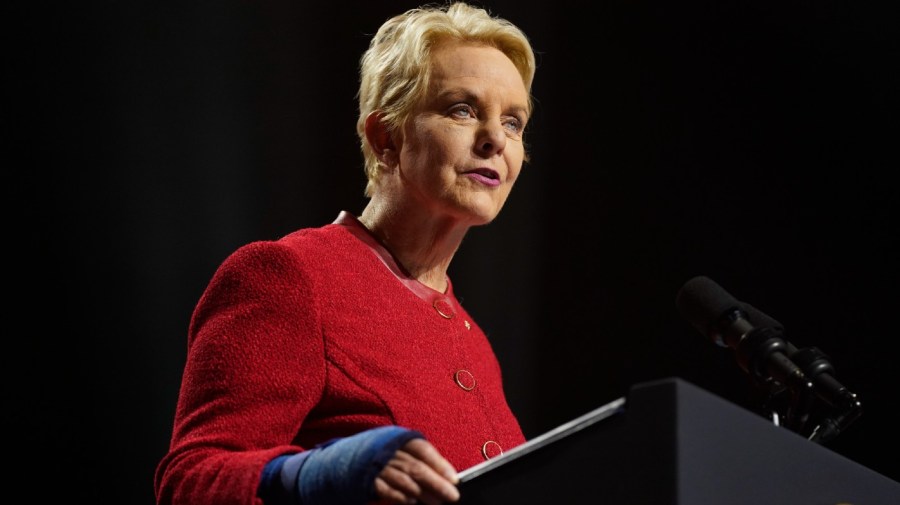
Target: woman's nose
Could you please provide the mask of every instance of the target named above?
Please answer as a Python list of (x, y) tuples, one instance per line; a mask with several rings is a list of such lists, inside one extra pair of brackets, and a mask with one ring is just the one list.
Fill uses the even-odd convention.
[(478, 133), (476, 144), (476, 149), (484, 156), (492, 156), (502, 151), (505, 147), (507, 139), (506, 133), (504, 130), (504, 126), (499, 118), (493, 118), (482, 123)]

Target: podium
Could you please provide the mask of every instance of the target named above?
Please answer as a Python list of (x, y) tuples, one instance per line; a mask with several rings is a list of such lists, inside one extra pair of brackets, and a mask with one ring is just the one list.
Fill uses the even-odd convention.
[(541, 435), (501, 455), (460, 473), (460, 505), (527, 505), (532, 504), (601, 505), (895, 505), (900, 504), (900, 483), (891, 479), (681, 379), (670, 378), (633, 385), (625, 396)]

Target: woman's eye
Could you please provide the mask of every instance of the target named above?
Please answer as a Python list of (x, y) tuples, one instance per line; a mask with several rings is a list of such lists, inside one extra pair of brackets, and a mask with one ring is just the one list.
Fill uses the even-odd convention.
[(467, 118), (475, 116), (471, 107), (465, 104), (455, 105), (451, 110), (451, 115), (456, 117)]
[(522, 129), (522, 122), (517, 118), (512, 117), (504, 120), (504, 124), (506, 128), (512, 132), (519, 133)]

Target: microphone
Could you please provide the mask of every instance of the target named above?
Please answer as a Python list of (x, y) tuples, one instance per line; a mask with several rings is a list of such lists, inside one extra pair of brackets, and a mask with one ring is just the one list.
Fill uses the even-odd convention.
[(788, 387), (799, 394), (808, 394), (813, 385), (800, 368), (788, 357), (789, 345), (782, 337), (782, 327), (778, 322), (747, 304), (741, 303), (716, 283), (705, 276), (697, 276), (685, 283), (676, 296), (676, 306), (681, 315), (701, 333), (709, 338), (717, 345), (730, 348), (735, 352), (738, 363), (743, 370), (760, 382), (766, 384), (776, 383)]
[(836, 412), (825, 417), (807, 438), (820, 444), (830, 441), (861, 415), (862, 407), (857, 395), (851, 392), (834, 378), (834, 369), (827, 355), (815, 347), (798, 349), (783, 338), (784, 328), (779, 322), (749, 304), (740, 302), (708, 277), (698, 276), (686, 282), (677, 294), (676, 305), (680, 314), (698, 330), (719, 346), (731, 348), (735, 352), (740, 367), (760, 382), (788, 387), (794, 395), (794, 408), (789, 410), (788, 422), (798, 432), (808, 419), (813, 397), (819, 397)]

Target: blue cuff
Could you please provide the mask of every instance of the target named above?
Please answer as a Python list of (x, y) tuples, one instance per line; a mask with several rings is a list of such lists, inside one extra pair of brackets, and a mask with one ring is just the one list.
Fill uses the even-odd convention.
[(289, 490), (284, 488), (281, 481), (281, 471), (284, 464), (292, 455), (283, 455), (277, 457), (269, 462), (263, 469), (257, 494), (263, 501), (265, 505), (292, 505), (296, 503), (296, 499), (292, 495)]
[(421, 433), (397, 426), (384, 426), (365, 431), (349, 437), (333, 439), (301, 453), (275, 458), (265, 467), (261, 481), (261, 495), (267, 505), (280, 505), (287, 502), (296, 505), (364, 505), (376, 497), (374, 489), (375, 479), (398, 449), (412, 439), (424, 437)]

